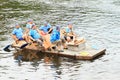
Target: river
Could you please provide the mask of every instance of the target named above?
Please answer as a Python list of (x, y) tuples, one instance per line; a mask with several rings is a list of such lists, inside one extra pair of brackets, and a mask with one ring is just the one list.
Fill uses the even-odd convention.
[(24, 61), (20, 64), (18, 64), (18, 61), (14, 59), (13, 53), (0, 53), (0, 80), (114, 80), (120, 80), (120, 48), (120, 16), (120, 1), (118, 0), (0, 0), (0, 50), (2, 50), (5, 46), (9, 44), (13, 41), (10, 35), (15, 23), (19, 23), (24, 29), (25, 25), (28, 19), (33, 19), (35, 23), (38, 27), (43, 24), (44, 21), (48, 21), (52, 26), (59, 25), (63, 27), (69, 22), (72, 22), (74, 27), (75, 32), (81, 36), (85, 37), (85, 38), (89, 44), (90, 45), (96, 45), (101, 48), (106, 48), (106, 54), (99, 58), (94, 60), (95, 61), (88, 61), (76, 60), (65, 58), (59, 57), (55, 57), (51, 60), (46, 63), (44, 60), (44, 56), (41, 60), (37, 61), (30, 61), (28, 62)]

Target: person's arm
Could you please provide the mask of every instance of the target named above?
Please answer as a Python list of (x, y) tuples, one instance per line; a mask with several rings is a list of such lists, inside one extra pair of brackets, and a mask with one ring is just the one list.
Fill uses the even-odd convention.
[(40, 35), (41, 33), (41, 32), (37, 27), (36, 30)]
[(26, 28), (25, 30), (25, 34), (28, 34), (30, 30), (31, 29)]
[(14, 39), (16, 44), (17, 44), (19, 40), (16, 36), (17, 35), (12, 34), (12, 38)]
[(18, 37), (17, 39), (16, 35), (12, 34), (12, 38), (16, 41), (18, 41)]
[(15, 28), (12, 32), (12, 38), (16, 41), (18, 41), (19, 40), (16, 35), (16, 30)]
[(29, 35), (29, 38), (33, 41), (35, 41), (35, 39), (31, 38), (33, 37)]
[(31, 26), (30, 24), (26, 24), (25, 34), (28, 34), (30, 30)]

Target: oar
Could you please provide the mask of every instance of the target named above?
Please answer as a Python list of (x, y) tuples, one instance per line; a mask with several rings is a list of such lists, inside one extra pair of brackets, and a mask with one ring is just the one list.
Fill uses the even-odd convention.
[(21, 49), (25, 48), (29, 43), (26, 43), (24, 44), (19, 48)]
[(5, 51), (9, 52), (12, 51), (8, 48), (12, 45), (8, 45), (4, 48), (2, 49)]

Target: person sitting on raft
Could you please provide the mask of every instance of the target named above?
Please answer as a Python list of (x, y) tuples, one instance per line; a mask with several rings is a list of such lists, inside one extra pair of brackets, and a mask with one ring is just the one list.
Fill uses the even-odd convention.
[(66, 35), (65, 37), (66, 33), (64, 29), (63, 27), (60, 31), (60, 38), (64, 49), (68, 49), (68, 47), (66, 43), (67, 41), (67, 37)]
[(51, 25), (47, 22), (45, 22), (44, 25), (39, 28), (39, 29), (43, 31), (42, 33), (46, 34), (50, 34), (52, 30)]
[(56, 26), (53, 30), (50, 36), (50, 40), (53, 46), (54, 44), (59, 52), (63, 52), (63, 49), (62, 44), (60, 38), (60, 27), (58, 26)]
[(69, 36), (72, 41), (74, 39), (72, 38), (76, 36), (74, 32), (73, 31), (73, 27), (72, 23), (68, 23), (68, 26), (65, 28), (66, 36)]
[(73, 42), (74, 44), (78, 44), (82, 42), (85, 42), (85, 39), (83, 38), (77, 39), (77, 35), (73, 32), (73, 27), (72, 23), (68, 23), (68, 25), (65, 29), (65, 34), (66, 32), (65, 36), (65, 40), (68, 42)]
[(26, 28), (25, 33), (28, 35), (31, 28), (34, 23), (33, 24), (33, 20), (28, 20), (27, 25), (26, 23)]
[(39, 33), (39, 28), (38, 30), (35, 24), (33, 24), (30, 30), (29, 35), (30, 39), (34, 42), (34, 41), (39, 42), (42, 47), (43, 45), (43, 40)]
[(24, 41), (28, 42), (26, 38), (27, 38), (23, 33), (23, 31), (19, 24), (16, 24), (14, 30), (12, 32), (12, 38), (15, 40), (16, 44), (21, 40), (26, 40)]
[(26, 38), (29, 43), (31, 42), (30, 38), (29, 37), (29, 32), (32, 27), (33, 23), (34, 25), (33, 20), (28, 20), (26, 26), (25, 33), (24, 34), (28, 37)]

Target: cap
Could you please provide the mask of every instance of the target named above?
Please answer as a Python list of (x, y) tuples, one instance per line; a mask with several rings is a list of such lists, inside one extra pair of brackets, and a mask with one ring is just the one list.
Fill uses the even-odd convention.
[(45, 21), (44, 24), (48, 24), (49, 23)]
[(36, 26), (34, 25), (36, 24), (32, 24), (32, 27)]
[(32, 18), (31, 20), (28, 20), (28, 22), (33, 22)]
[(72, 23), (70, 22), (66, 23), (69, 25), (72, 25)]
[(17, 23), (16, 22), (15, 27), (20, 25)]

